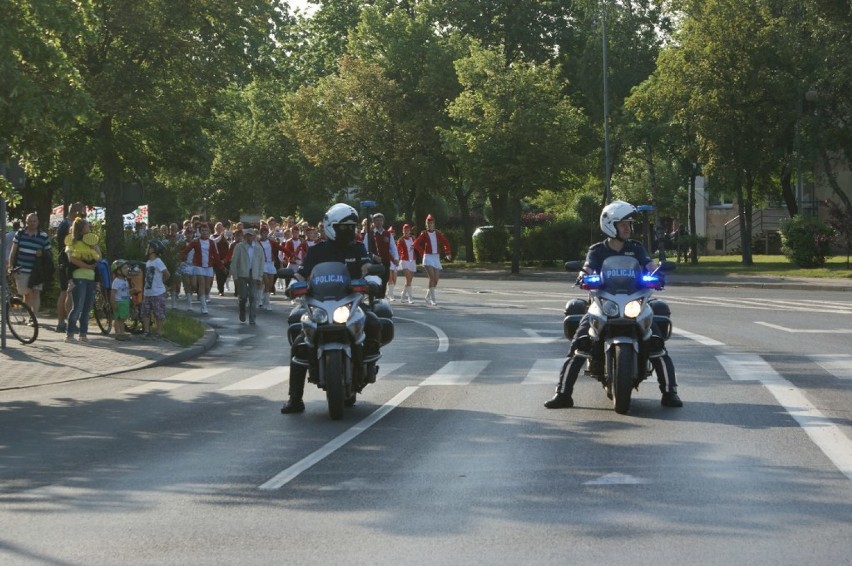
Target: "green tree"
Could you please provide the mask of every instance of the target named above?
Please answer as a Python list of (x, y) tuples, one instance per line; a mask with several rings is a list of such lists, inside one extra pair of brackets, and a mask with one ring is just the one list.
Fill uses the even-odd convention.
[[(563, 171), (569, 168), (582, 116), (563, 93), (564, 87), (555, 68), (549, 65), (514, 63), (507, 67), (505, 56), (500, 50), (483, 48), (473, 45), (469, 57), (456, 61), (457, 73), (464, 90), (447, 108), (454, 124), (441, 132), (447, 150), (457, 162), (464, 177), (479, 186), (486, 187), (490, 195), (503, 195), (516, 204), (514, 213), (515, 241), (512, 264), (513, 273), (519, 272), (521, 212), (521, 201), (543, 188), (559, 186)], [(497, 217), (497, 225), (503, 225), (504, 217)]]
[[(273, 38), (279, 35), (286, 22), (287, 13), (273, 0), (243, 0), (238, 3), (224, 3), (213, 0), (167, 3), (150, 0), (103, 0), (65, 5), (66, 12), (57, 18), (64, 24), (49, 28), (53, 33), (49, 35), (75, 79), (75, 90), (83, 91), (88, 111), (56, 134), (57, 143), (67, 149), (75, 147), (79, 167), (98, 183), (107, 208), (107, 241), (112, 254), (121, 255), (123, 240), (121, 215), (129, 205), (123, 195), (133, 179), (158, 177), (160, 181), (205, 179), (211, 158), (210, 146), (204, 135), (220, 89), (230, 84), (250, 81), (251, 76), (271, 72), (275, 51)], [(27, 60), (47, 76), (53, 76), (49, 62), (34, 58)], [(12, 148), (15, 153), (26, 154), (29, 148), (24, 143)], [(33, 14), (42, 3), (23, 2)]]

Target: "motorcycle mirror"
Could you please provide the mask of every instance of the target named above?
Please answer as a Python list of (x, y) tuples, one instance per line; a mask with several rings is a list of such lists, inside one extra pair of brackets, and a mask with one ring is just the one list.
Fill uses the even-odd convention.
[(569, 261), (565, 263), (565, 270), (569, 272), (576, 272), (581, 270), (583, 266), (583, 261)]
[(292, 278), (294, 275), (294, 270), (290, 268), (279, 268), (277, 271), (277, 275), (279, 278), (286, 279)]
[(677, 263), (670, 261), (662, 261), (657, 271), (666, 272), (674, 271), (677, 267)]

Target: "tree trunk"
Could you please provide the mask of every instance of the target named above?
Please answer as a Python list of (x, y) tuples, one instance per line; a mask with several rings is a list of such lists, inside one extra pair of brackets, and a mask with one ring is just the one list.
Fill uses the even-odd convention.
[(844, 205), (848, 214), (852, 217), (852, 203), (839, 184), (833, 171), (830, 157), (827, 151), (823, 148), (822, 155), (824, 171), (833, 192)]
[(696, 189), (697, 167), (693, 167), (690, 174), (689, 185), (689, 218), (688, 218), (691, 247), (690, 261), (694, 265), (698, 263), (697, 241), (696, 204)]
[(786, 165), (782, 166), (781, 181), (782, 197), (785, 203), (788, 213), (791, 218), (798, 214), (798, 205), (795, 192), (793, 188), (792, 179), (792, 175), (793, 171)]
[(122, 169), (121, 160), (114, 147), (111, 117), (105, 117), (101, 123), (98, 134), (102, 149), (100, 157), (100, 163), (103, 173), (102, 190), (105, 196), (105, 222), (106, 250), (110, 259), (122, 258), (124, 251), (124, 238), (123, 215), (123, 198)]
[(516, 201), (514, 209), (513, 246), (511, 269), (511, 274), (519, 274), (520, 272), (519, 266), (521, 251), (521, 230), (522, 208), (520, 197)]
[[(464, 236), (463, 242), (466, 250), (466, 261), (473, 261), (473, 248), (470, 205), (470, 193), (464, 190), (461, 179), (456, 178), (454, 183), (453, 190), (455, 194), (460, 213)], [(456, 250), (456, 258), (458, 254)]]

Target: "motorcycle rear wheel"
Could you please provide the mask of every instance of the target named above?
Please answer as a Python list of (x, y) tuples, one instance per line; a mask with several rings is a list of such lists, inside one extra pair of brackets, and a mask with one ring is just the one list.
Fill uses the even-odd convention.
[(612, 376), (612, 389), (614, 409), (619, 414), (628, 414), (630, 409), (632, 389), (634, 378), (636, 374), (636, 356), (633, 346), (629, 344), (614, 344), (613, 358), (614, 366)]
[(343, 356), (343, 352), (338, 350), (325, 352), (323, 358), (326, 392), (330, 419), (334, 420), (341, 420), (344, 414), (345, 393)]

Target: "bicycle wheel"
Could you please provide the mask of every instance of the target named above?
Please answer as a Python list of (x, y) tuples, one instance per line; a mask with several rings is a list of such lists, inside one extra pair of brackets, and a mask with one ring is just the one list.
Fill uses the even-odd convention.
[(16, 297), (10, 297), (8, 305), (8, 312), (7, 325), (13, 336), (24, 344), (29, 344), (35, 341), (38, 335), (38, 321), (31, 308), (20, 299)]
[(97, 324), (103, 334), (109, 334), (112, 328), (113, 320), (113, 311), (109, 300), (103, 291), (99, 289), (96, 293), (93, 309), (93, 314)]
[(141, 304), (136, 304), (131, 302), (129, 315), (125, 322), (125, 327), (128, 332), (136, 334), (139, 334), (143, 332), (141, 309)]

